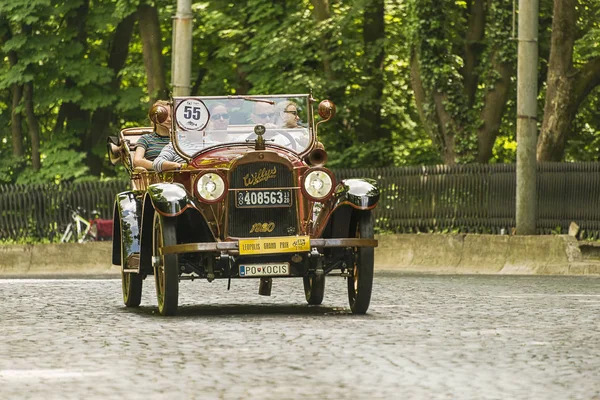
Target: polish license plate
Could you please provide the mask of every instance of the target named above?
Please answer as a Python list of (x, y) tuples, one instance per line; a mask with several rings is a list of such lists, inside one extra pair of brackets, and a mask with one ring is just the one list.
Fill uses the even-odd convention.
[(241, 255), (266, 254), (306, 252), (310, 251), (310, 236), (291, 236), (289, 237), (278, 237), (249, 239), (243, 239), (239, 240), (239, 251)]
[(290, 263), (268, 263), (266, 264), (257, 264), (239, 265), (239, 276), (242, 277), (271, 276), (290, 276)]
[(259, 208), (272, 207), (291, 207), (292, 203), (292, 193), (290, 189), (267, 189), (263, 190), (242, 190), (236, 191), (236, 208), (254, 208), (261, 207)]

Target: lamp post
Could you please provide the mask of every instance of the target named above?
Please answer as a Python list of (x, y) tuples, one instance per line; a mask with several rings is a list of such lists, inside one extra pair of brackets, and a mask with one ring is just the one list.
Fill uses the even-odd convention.
[(539, 4), (538, 0), (519, 0), (518, 29), (518, 60), (517, 83), (517, 151), (516, 174), (516, 234), (521, 235), (532, 235), (536, 233), (537, 210), (537, 189), (536, 184), (537, 166), (536, 155), (537, 133), (537, 91), (538, 37), (538, 17)]
[(173, 20), (173, 40), (172, 47), (173, 51), (172, 58), (172, 78), (173, 96), (185, 96), (190, 95), (191, 71), (192, 37), (192, 32), (193, 24), (191, 8), (191, 0), (177, 0), (177, 12)]

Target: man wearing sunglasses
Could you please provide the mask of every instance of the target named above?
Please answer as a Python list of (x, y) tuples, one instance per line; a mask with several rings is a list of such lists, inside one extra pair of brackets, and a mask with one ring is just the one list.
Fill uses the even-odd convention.
[(275, 121), (276, 111), (274, 105), (268, 102), (259, 101), (254, 104), (253, 110), (251, 114), (251, 121), (255, 124), (259, 124), (263, 125), (267, 128), (276, 128)]
[(220, 103), (213, 106), (210, 112), (210, 117), (209, 130), (222, 131), (226, 131), (229, 125), (229, 120), (230, 118), (227, 107)]

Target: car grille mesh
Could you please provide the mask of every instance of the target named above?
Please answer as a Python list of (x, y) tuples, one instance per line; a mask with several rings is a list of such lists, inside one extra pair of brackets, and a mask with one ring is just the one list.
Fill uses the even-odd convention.
[[(232, 237), (268, 237), (294, 235), (298, 232), (295, 191), (292, 191), (292, 207), (277, 207), (237, 208), (235, 204), (235, 196), (233, 191), (229, 195), (228, 214), (228, 235)], [(293, 188), (293, 173), (284, 164), (264, 162), (241, 164), (232, 171), (230, 177), (230, 189), (257, 189), (280, 188)], [(250, 232), (253, 225), (258, 223), (263, 224), (275, 224), (272, 232)]]

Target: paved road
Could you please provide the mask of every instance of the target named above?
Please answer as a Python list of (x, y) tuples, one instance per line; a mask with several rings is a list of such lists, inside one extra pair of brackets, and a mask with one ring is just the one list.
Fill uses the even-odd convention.
[(1, 315), (0, 328), (0, 399), (105, 399), (116, 398), (147, 399), (180, 398), (225, 399), (555, 399), (600, 399), (600, 277), (503, 277), (386, 275), (376, 275), (374, 296), (369, 314), (355, 317), (348, 310), (344, 280), (330, 278), (323, 307), (305, 306), (300, 280), (280, 280), (274, 282), (273, 297), (257, 296), (258, 281), (232, 281), (232, 291), (226, 292), (226, 282), (182, 282), (180, 315), (171, 319), (157, 316), (152, 281), (146, 281), (142, 308), (135, 310), (122, 307), (119, 280), (0, 280)]

